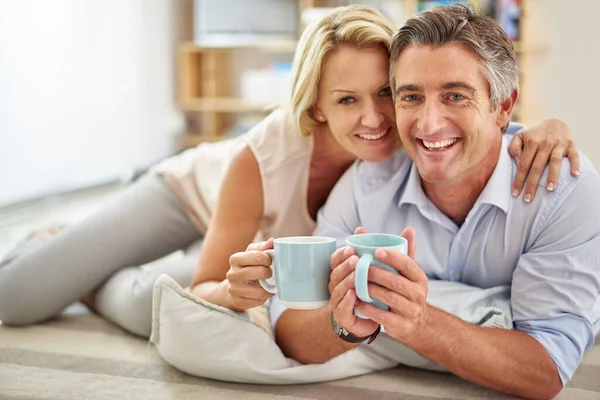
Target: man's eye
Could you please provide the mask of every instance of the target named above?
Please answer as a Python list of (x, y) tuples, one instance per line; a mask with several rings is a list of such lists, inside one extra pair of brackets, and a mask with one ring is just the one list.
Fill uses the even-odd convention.
[(414, 94), (410, 95), (408, 95), (403, 97), (402, 100), (410, 102), (418, 100), (418, 96)]
[(451, 94), (450, 95), (450, 99), (454, 101), (458, 101), (463, 100), (466, 98), (464, 95), (457, 93), (453, 93)]
[(338, 103), (339, 104), (350, 104), (354, 102), (355, 101), (354, 98), (347, 96), (349, 97), (344, 97), (339, 100)]

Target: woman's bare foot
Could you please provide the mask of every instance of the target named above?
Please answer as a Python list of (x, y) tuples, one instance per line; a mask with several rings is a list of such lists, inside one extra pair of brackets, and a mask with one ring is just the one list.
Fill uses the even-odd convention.
[(64, 229), (65, 227), (61, 225), (57, 225), (59, 226), (54, 226), (43, 229), (36, 231), (35, 231), (29, 235), (28, 240), (35, 239), (46, 239), (50, 237), (54, 236)]

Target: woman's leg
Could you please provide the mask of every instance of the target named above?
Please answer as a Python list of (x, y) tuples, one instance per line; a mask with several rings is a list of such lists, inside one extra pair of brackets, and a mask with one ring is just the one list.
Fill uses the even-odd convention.
[(189, 286), (197, 265), (202, 239), (190, 246), (183, 257), (177, 255), (156, 261), (140, 267), (130, 267), (119, 270), (96, 292), (93, 300), (96, 311), (110, 321), (134, 334), (148, 338), (151, 332), (152, 314), (152, 299), (154, 283), (162, 273), (170, 276), (183, 287)]
[(0, 262), (0, 320), (5, 324), (23, 325), (38, 322), (53, 317), (67, 306), (83, 297), (98, 287), (117, 271), (128, 266), (139, 266), (163, 257), (177, 250), (184, 249), (202, 236), (189, 220), (182, 205), (160, 176), (148, 175), (136, 182), (120, 196), (93, 216), (63, 230), (49, 239), (27, 243), (9, 254), (6, 259)]

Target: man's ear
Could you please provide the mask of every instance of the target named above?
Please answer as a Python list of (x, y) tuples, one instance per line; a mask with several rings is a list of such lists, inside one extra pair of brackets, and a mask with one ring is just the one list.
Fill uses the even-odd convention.
[(498, 127), (502, 128), (509, 123), (511, 114), (518, 99), (519, 93), (517, 89), (514, 89), (508, 97), (503, 101), (499, 104), (497, 111), (497, 116), (496, 123)]

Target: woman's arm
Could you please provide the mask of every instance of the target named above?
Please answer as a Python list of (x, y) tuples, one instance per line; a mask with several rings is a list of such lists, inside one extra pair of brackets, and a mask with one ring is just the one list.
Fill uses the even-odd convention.
[(263, 202), (262, 183), (258, 164), (251, 150), (247, 146), (233, 160), (227, 172), (221, 188), (215, 212), (210, 222), (202, 247), (197, 268), (191, 286), (194, 294), (212, 303), (235, 310), (239, 310), (229, 294), (229, 282), (226, 277), (230, 267), (230, 258), (234, 253), (243, 251), (256, 235), (263, 213)]
[(517, 162), (518, 168), (513, 183), (513, 195), (519, 196), (527, 178), (524, 197), (525, 201), (531, 201), (535, 195), (539, 183), (546, 166), (549, 164), (549, 172), (545, 187), (550, 191), (556, 188), (560, 169), (564, 155), (570, 159), (572, 176), (578, 176), (580, 165), (579, 154), (573, 137), (567, 125), (556, 119), (547, 119), (530, 128), (521, 130), (515, 134), (509, 147), (509, 152)]

